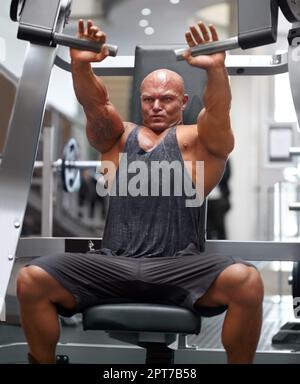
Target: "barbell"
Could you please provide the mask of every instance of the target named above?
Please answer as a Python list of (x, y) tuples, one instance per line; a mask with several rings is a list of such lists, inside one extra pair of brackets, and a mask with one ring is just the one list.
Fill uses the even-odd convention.
[[(64, 191), (71, 193), (75, 192), (79, 190), (81, 185), (80, 170), (85, 169), (95, 169), (100, 168), (102, 162), (98, 161), (79, 160), (80, 156), (79, 146), (75, 138), (71, 138), (64, 147), (63, 152), (63, 156), (52, 163), (51, 168), (52, 166), (53, 171), (57, 171), (61, 173), (61, 178)], [(34, 168), (35, 170), (39, 169), (43, 169), (44, 165), (44, 161), (35, 161)], [(1, 159), (0, 162), (1, 165)]]
[(57, 161), (53, 162), (52, 167), (55, 170), (60, 170), (63, 188), (67, 192), (72, 193), (78, 191), (81, 185), (80, 170), (83, 169), (91, 169), (95, 168), (100, 167), (101, 163), (100, 161), (87, 161), (79, 160), (80, 154), (79, 146), (75, 138), (70, 138), (64, 147), (62, 159), (58, 159)]

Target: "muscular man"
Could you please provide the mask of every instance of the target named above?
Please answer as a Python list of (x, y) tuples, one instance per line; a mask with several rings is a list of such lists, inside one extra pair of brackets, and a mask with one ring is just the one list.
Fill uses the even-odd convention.
[[(120, 299), (161, 302), (183, 306), (208, 316), (227, 310), (222, 331), (222, 341), (227, 353), (229, 363), (249, 363), (253, 360), (260, 333), (262, 318), (263, 285), (259, 273), (253, 266), (228, 256), (199, 252), (199, 206), (186, 206), (186, 194), (179, 195), (172, 190), (170, 195), (136, 195), (124, 192), (124, 179), (133, 182), (135, 176), (128, 169), (133, 164), (146, 165), (147, 170), (154, 162), (175, 161), (183, 166), (187, 165), (189, 177), (196, 183), (196, 161), (203, 161), (205, 173), (203, 184), (205, 197), (221, 178), (227, 158), (235, 145), (229, 117), (231, 96), (227, 72), (224, 64), (225, 54), (221, 53), (208, 56), (192, 57), (188, 49), (184, 58), (190, 65), (206, 69), (208, 78), (204, 96), (204, 108), (199, 114), (196, 125), (182, 125), (183, 111), (189, 99), (184, 90), (183, 80), (178, 74), (165, 69), (157, 70), (149, 74), (140, 85), (143, 125), (138, 127), (133, 123), (123, 121), (111, 101), (103, 82), (93, 74), (90, 63), (103, 61), (109, 53), (104, 46), (99, 53), (71, 50), (72, 70), (75, 92), (87, 118), (87, 139), (102, 155), (103, 163), (115, 165), (116, 173), (106, 172), (110, 187), (119, 186), (123, 192), (111, 195), (110, 202), (103, 239), (103, 248), (93, 253), (46, 256), (36, 259), (19, 273), (17, 285), (22, 323), (29, 346), (31, 359), (41, 363), (53, 363), (55, 359), (55, 348), (59, 338), (59, 327), (58, 314), (71, 315), (95, 304)], [(218, 39), (216, 28), (199, 23), (186, 32), (186, 39), (190, 47)], [(79, 36), (105, 43), (105, 34), (89, 20), (86, 29), (82, 19), (79, 23)], [(125, 179), (121, 166), (125, 154), (128, 167)], [(146, 193), (149, 186), (146, 182)]]

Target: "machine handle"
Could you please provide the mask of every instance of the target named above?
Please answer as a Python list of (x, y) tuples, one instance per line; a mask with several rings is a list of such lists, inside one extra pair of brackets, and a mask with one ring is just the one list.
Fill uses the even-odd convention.
[[(95, 41), (91, 41), (82, 39), (75, 37), (59, 33), (54, 33), (54, 42), (61, 45), (70, 47), (75, 49), (92, 51), (93, 52), (99, 53), (101, 49), (102, 45), (101, 43)], [(118, 48), (117, 46), (108, 44), (105, 44), (109, 51), (109, 55), (113, 57), (117, 56)]]
[[(192, 48), (191, 47), (191, 52), (192, 56), (207, 55), (208, 55), (233, 49), (240, 48), (238, 40), (238, 37), (236, 36), (223, 41), (217, 41), (209, 43), (198, 45)], [(187, 46), (186, 48), (174, 50), (176, 57), (177, 61), (181, 61), (184, 60), (183, 54), (188, 48)]]

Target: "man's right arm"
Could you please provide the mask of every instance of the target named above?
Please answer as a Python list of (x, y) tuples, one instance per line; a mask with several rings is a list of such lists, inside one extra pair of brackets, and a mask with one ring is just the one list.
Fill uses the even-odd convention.
[[(110, 101), (107, 90), (103, 81), (94, 75), (91, 65), (92, 62), (101, 62), (107, 57), (108, 53), (107, 48), (103, 47), (99, 53), (87, 51), (79, 51), (71, 48), (71, 64), (74, 90), (77, 98), (84, 110), (87, 120), (87, 124), (86, 129), (87, 137), (91, 145), (96, 148), (99, 152), (104, 153), (110, 150), (118, 140), (124, 131), (124, 124), (118, 112)], [(88, 21), (86, 29), (82, 20), (80, 20), (78, 26), (78, 33), (79, 37), (97, 41), (104, 44), (106, 40), (106, 35), (97, 27), (93, 25), (92, 21)]]
[(102, 153), (107, 152), (116, 142), (120, 137), (124, 131), (124, 125), (120, 116), (112, 103), (110, 102), (107, 90), (102, 80), (94, 75), (93, 71), (89, 63), (72, 62), (72, 72), (74, 88), (77, 98), (84, 110), (87, 120), (86, 133), (90, 144)]

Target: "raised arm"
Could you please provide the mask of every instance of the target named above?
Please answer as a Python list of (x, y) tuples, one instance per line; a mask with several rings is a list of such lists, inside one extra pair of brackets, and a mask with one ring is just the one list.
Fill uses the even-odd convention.
[[(118, 112), (110, 101), (106, 87), (102, 80), (94, 75), (91, 65), (92, 62), (102, 62), (108, 55), (108, 50), (103, 46), (100, 52), (96, 53), (88, 51), (81, 51), (73, 49), (70, 50), (73, 84), (76, 96), (83, 108), (87, 119), (86, 133), (90, 144), (103, 154), (113, 147), (124, 131), (124, 125)], [(83, 19), (78, 22), (78, 36), (87, 39), (97, 41), (104, 44), (106, 41), (106, 36), (98, 27), (94, 26), (91, 20), (87, 21), (87, 26), (85, 29)]]
[[(221, 53), (192, 57), (189, 51), (185, 55), (186, 61), (193, 66), (205, 69), (207, 72), (207, 83), (203, 98), (204, 107), (198, 116), (197, 126), (198, 128), (198, 136), (206, 150), (216, 157), (226, 160), (234, 146), (234, 137), (231, 128), (230, 115), (231, 97), (231, 93), (227, 71), (225, 65), (225, 53)], [(203, 22), (198, 22), (198, 28), (195, 26), (191, 27), (189, 32), (186, 33), (186, 39), (190, 47), (200, 44), (204, 44), (212, 40), (217, 42), (218, 36), (215, 27), (211, 25), (209, 26), (210, 34)]]

